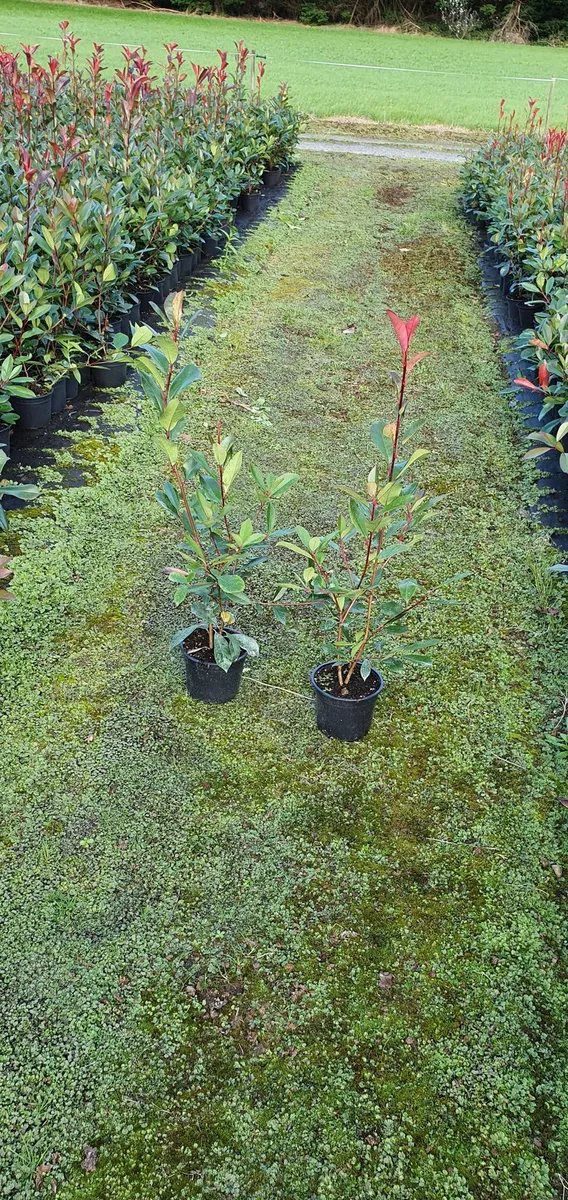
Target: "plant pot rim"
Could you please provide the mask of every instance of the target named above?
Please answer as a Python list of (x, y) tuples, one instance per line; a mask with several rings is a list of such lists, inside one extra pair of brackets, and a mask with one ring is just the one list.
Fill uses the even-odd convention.
[(14, 399), (18, 403), (30, 404), (36, 402), (42, 402), (52, 397), (53, 387), (52, 387), (47, 391), (39, 394), (33, 393), (33, 396), (19, 397), (13, 397), (13, 403)]
[[(326, 667), (335, 667), (339, 665), (338, 660), (332, 660), (319, 664), (312, 669), (310, 676), (310, 680), (314, 689), (328, 701), (340, 704), (362, 704), (376, 698), (382, 692), (384, 685), (384, 680), (380, 673), (374, 668), (371, 668), (370, 674), (375, 676), (378, 681), (378, 686), (374, 691), (365, 696), (359, 697), (339, 696), (335, 696), (328, 692), (319, 685), (316, 678), (317, 674)], [(349, 664), (341, 664), (346, 666)]]
[[(209, 669), (214, 668), (220, 671), (223, 670), (216, 661), (209, 661), (200, 657), (199, 653), (196, 654), (191, 652), (186, 649), (184, 643), (180, 643), (183, 656), (197, 663), (201, 666)], [(237, 663), (241, 662), (247, 656), (247, 652), (245, 649), (241, 649), (239, 656), (233, 661), (228, 669), (229, 670)]]

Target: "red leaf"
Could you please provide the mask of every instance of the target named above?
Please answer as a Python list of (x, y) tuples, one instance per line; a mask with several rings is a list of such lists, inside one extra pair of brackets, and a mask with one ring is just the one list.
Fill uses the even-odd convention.
[(407, 320), (406, 325), (407, 335), (409, 344), (420, 323), (420, 319), (416, 314)]
[(519, 385), (523, 387), (537, 392), (541, 392), (543, 390), (539, 387), (538, 387), (525, 377), (519, 377), (514, 380), (515, 384)]
[(406, 354), (408, 347), (408, 337), (407, 326), (404, 320), (391, 310), (386, 310), (386, 314), (390, 321), (400, 346), (403, 354)]
[(411, 358), (407, 365), (407, 375), (411, 370), (417, 363), (430, 355), (430, 352), (424, 351), (418, 353)]
[(538, 376), (539, 384), (543, 390), (547, 389), (550, 381), (550, 373), (546, 362), (542, 361), (539, 365), (538, 370)]

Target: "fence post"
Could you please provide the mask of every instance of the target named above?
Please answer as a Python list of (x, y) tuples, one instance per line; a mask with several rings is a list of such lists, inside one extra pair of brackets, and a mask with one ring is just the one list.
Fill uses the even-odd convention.
[(255, 84), (256, 66), (256, 53), (253, 49), (251, 52), (251, 66), (250, 85), (250, 89), (251, 99), (255, 98), (254, 97)]
[(550, 81), (550, 85), (545, 122), (545, 132), (547, 132), (549, 128), (551, 113), (555, 90), (556, 79), (554, 76)]

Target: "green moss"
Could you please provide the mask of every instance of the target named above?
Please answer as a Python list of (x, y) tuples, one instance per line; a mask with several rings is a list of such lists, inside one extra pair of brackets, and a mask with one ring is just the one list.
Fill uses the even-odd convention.
[[(413, 409), (426, 420), (424, 477), (445, 499), (413, 569), (426, 582), (466, 569), (457, 605), (430, 612), (420, 629), (441, 639), (432, 671), (388, 682), (369, 739), (352, 747), (324, 741), (315, 729), (307, 675), (320, 650), (309, 622), (286, 631), (254, 616), (263, 656), (246, 672), (239, 701), (218, 710), (195, 704), (184, 693), (180, 661), (166, 649), (177, 620), (163, 573), (176, 541), (152, 496), (162, 476), (146, 414), (128, 394), (103, 409), (114, 430), (107, 449), (90, 433), (85, 460), (97, 470), (92, 486), (49, 497), (57, 519), (17, 520), (16, 604), (2, 607), (2, 701), (8, 737), (0, 748), (3, 805), (0, 963), (12, 986), (3, 1013), (8, 1069), (0, 1078), (0, 1110), (9, 1149), (0, 1173), (5, 1194), (33, 1197), (35, 1168), (46, 1161), (61, 1196), (145, 1200), (243, 1197), (260, 1200), (550, 1200), (565, 1157), (565, 1015), (563, 882), (549, 868), (566, 854), (554, 808), (557, 780), (542, 744), (542, 728), (564, 691), (567, 654), (565, 626), (541, 610), (550, 548), (526, 516), (530, 487), (490, 328), (483, 317), (474, 249), (454, 209), (453, 168), (327, 157), (294, 177), (290, 193), (231, 261), (239, 284), (209, 290), (217, 327), (196, 330), (183, 352), (199, 360), (204, 380), (187, 398), (192, 437), (204, 445), (218, 414), (262, 468), (300, 470), (303, 481), (282, 506), (281, 521), (319, 528), (335, 521), (338, 487), (358, 481), (371, 463), (368, 422), (393, 411), (388, 373), (397, 362), (384, 307), (421, 314), (420, 347), (433, 350), (415, 378)], [(98, 1148), (97, 1170), (86, 1176), (79, 1164), (85, 1144)], [(261, 586), (269, 597), (283, 565), (272, 563)], [(264, 398), (263, 418), (230, 403), (244, 395), (249, 406)]]

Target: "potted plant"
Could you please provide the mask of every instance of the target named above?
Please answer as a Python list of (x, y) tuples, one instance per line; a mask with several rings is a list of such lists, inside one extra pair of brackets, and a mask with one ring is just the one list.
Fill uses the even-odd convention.
[(115, 389), (124, 385), (127, 377), (127, 360), (122, 352), (127, 345), (129, 340), (127, 335), (122, 331), (115, 332), (107, 325), (100, 336), (94, 335), (97, 344), (96, 348), (89, 357), (90, 372), (93, 385), (98, 389)]
[(25, 398), (33, 396), (33, 392), (21, 382), (22, 362), (15, 360), (12, 354), (8, 354), (0, 365), (0, 449), (9, 459), (10, 455), (10, 448), (11, 432), (18, 419), (18, 414), (13, 407), (12, 400), (15, 397)]
[(395, 419), (390, 424), (373, 423), (370, 434), (380, 459), (368, 472), (365, 494), (344, 489), (349, 497), (347, 516), (340, 516), (336, 529), (322, 536), (313, 536), (303, 527), (296, 528), (297, 544), (285, 541), (278, 543), (303, 558), (303, 570), (297, 578), (282, 585), (275, 599), (274, 615), (285, 623), (288, 608), (300, 603), (314, 610), (323, 636), (323, 659), (310, 674), (315, 696), (318, 728), (328, 736), (344, 741), (355, 741), (365, 736), (371, 725), (375, 705), (384, 681), (373, 661), (399, 672), (406, 663), (426, 665), (430, 662), (428, 651), (437, 643), (433, 638), (407, 642), (409, 616), (429, 600), (434, 589), (422, 589), (415, 579), (393, 577), (391, 564), (420, 541), (422, 528), (431, 516), (436, 498), (427, 498), (417, 483), (408, 477), (410, 468), (429, 452), (421, 448), (407, 455), (406, 446), (423, 423), (418, 421), (403, 428), (408, 405), (406, 393), (409, 374), (426, 353), (410, 354), (410, 343), (420, 321), (417, 316), (405, 321), (388, 309), (388, 315), (401, 347), (402, 369), (394, 378), (397, 399)]
[(0, 530), (5, 531), (7, 528), (7, 520), (2, 501), (6, 497), (11, 497), (25, 501), (35, 499), (39, 494), (39, 489), (36, 485), (11, 483), (5, 479), (3, 474), (8, 458), (6, 454), (0, 449)]
[(34, 380), (23, 374), (23, 367), (28, 361), (26, 356), (15, 357), (11, 352), (4, 358), (0, 367), (0, 436), (4, 433), (4, 445), (9, 448), (9, 439), (6, 435), (19, 419), (22, 429), (33, 430), (41, 428), (48, 424), (51, 414), (51, 391), (44, 388), (37, 388)]
[[(0, 447), (0, 532), (8, 529), (6, 514), (2, 502), (5, 497), (13, 497), (24, 501), (34, 499), (39, 495), (39, 488), (35, 485), (10, 483), (3, 478), (3, 473), (8, 457)], [(5, 588), (12, 576), (10, 566), (10, 559), (6, 556), (0, 554), (0, 601), (14, 599), (14, 595)]]
[(236, 697), (246, 657), (258, 655), (258, 643), (239, 629), (237, 613), (253, 604), (247, 592), (247, 577), (266, 560), (269, 542), (276, 537), (276, 503), (297, 480), (292, 473), (265, 476), (256, 468), (250, 468), (256, 491), (254, 517), (234, 517), (233, 486), (243, 466), (243, 456), (230, 435), (223, 437), (219, 423), (210, 456), (190, 446), (180, 393), (201, 377), (196, 366), (189, 364), (174, 372), (179, 353), (183, 299), (181, 291), (172, 302), (169, 336), (141, 327), (134, 329), (132, 348), (142, 348), (133, 361), (144, 391), (155, 409), (162, 444), (169, 464), (168, 478), (156, 498), (169, 517), (180, 523), (183, 537), (180, 566), (169, 567), (166, 572), (175, 585), (174, 604), (188, 607), (192, 621), (173, 636), (171, 647), (181, 646), (185, 664), (187, 688), (192, 697), (209, 703), (224, 703)]

